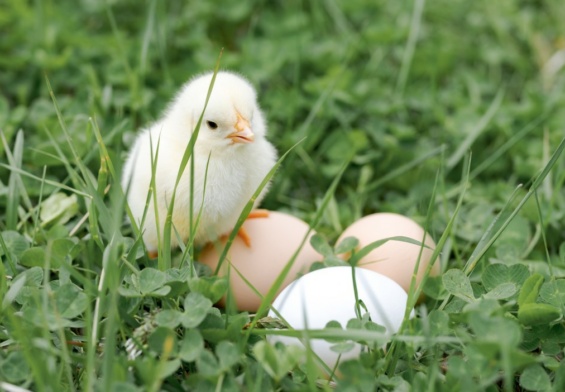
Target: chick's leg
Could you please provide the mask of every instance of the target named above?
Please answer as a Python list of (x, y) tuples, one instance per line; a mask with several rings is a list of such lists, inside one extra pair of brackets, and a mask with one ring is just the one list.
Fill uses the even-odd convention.
[[(237, 231), (237, 236), (243, 241), (245, 246), (247, 247), (251, 247), (251, 243), (249, 235), (243, 227), (242, 227)], [(225, 234), (221, 236), (220, 235), (219, 240), (222, 242), (227, 242), (228, 239), (230, 235), (229, 234)]]
[[(258, 209), (250, 212), (250, 213), (246, 219), (267, 218), (269, 215), (269, 211), (264, 209)], [(251, 247), (251, 240), (248, 234), (245, 229), (246, 228), (241, 227), (238, 232), (237, 234), (239, 238), (241, 238), (244, 243), (247, 247)]]
[(248, 216), (247, 219), (263, 218), (267, 218), (269, 215), (269, 211), (265, 209), (257, 209), (252, 211), (251, 211)]
[(238, 230), (237, 236), (243, 241), (246, 246), (246, 247), (250, 248), (251, 246), (251, 240), (246, 230), (242, 227)]

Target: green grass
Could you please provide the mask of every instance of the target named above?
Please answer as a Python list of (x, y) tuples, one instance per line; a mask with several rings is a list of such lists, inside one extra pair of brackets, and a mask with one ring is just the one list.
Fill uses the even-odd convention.
[[(6, 0), (0, 13), (0, 354), (0, 390), (66, 391), (287, 390), (393, 390), (407, 388), (432, 391), (563, 390), (565, 386), (565, 154), (565, 67), (558, 62), (565, 52), (565, 4), (559, 0), (529, 1), (366, 1), (212, 2), (54, 1), (25, 2)], [(383, 211), (400, 213), (418, 221), (439, 244), (435, 253), (444, 273), (409, 292), (413, 304), (422, 290), (427, 297), (384, 351), (380, 330), (366, 323), (355, 328), (300, 331), (265, 329), (278, 323), (263, 317), (276, 292), (267, 293), (259, 315), (219, 310), (212, 305), (227, 291), (226, 280), (213, 276), (195, 260), (192, 244), (171, 253), (166, 240), (158, 262), (146, 259), (138, 230), (126, 224), (127, 207), (118, 182), (122, 164), (138, 128), (157, 119), (180, 85), (196, 73), (213, 70), (223, 47), (220, 68), (242, 72), (258, 89), (260, 103), (268, 119), (270, 139), (284, 157), (262, 207), (290, 213), (308, 222), (319, 235), (316, 246), (326, 250), (324, 264), (334, 263), (334, 242), (348, 225), (366, 214)], [(358, 359), (340, 364), (338, 372), (318, 366), (314, 354), (262, 343), (268, 333), (363, 341), (370, 349)]]

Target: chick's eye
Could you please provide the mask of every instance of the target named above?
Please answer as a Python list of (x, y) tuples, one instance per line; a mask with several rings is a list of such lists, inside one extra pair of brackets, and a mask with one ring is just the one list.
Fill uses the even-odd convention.
[(216, 129), (218, 128), (218, 124), (212, 121), (206, 121), (207, 126), (211, 129)]

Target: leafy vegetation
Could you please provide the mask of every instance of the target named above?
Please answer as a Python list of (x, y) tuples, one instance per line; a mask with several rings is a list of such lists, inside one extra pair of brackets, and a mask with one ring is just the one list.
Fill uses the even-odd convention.
[[(0, 259), (0, 389), (41, 391), (314, 390), (560, 391), (565, 388), (565, 160), (563, 155), (565, 114), (565, 4), (561, 0), (479, 1), (286, 1), (170, 2), (156, 1), (4, 1), (0, 17)], [(309, 222), (320, 235), (314, 241), (330, 266), (349, 244), (333, 244), (344, 229), (361, 216), (378, 211), (398, 212), (419, 221), (439, 243), (436, 253), (444, 273), (409, 293), (412, 304), (422, 289), (427, 297), (385, 350), (381, 332), (368, 322), (351, 323), (345, 330), (310, 331), (335, 342), (358, 340), (369, 348), (359, 359), (342, 363), (336, 374), (318, 365), (310, 352), (267, 343), (264, 338), (279, 321), (219, 309), (213, 305), (227, 291), (227, 283), (178, 250), (172, 251), (172, 269), (147, 259), (137, 232), (125, 223), (124, 195), (118, 185), (121, 165), (138, 128), (156, 119), (180, 85), (196, 73), (213, 70), (222, 47), (221, 67), (244, 73), (257, 87), (269, 122), (270, 138), (282, 154), (304, 138), (286, 157), (274, 177), (264, 208), (286, 211)]]

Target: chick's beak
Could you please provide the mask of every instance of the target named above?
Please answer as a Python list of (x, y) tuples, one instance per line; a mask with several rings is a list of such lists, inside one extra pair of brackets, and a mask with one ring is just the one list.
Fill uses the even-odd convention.
[(254, 140), (254, 135), (251, 130), (249, 122), (238, 113), (237, 114), (237, 120), (234, 126), (236, 132), (231, 133), (227, 137), (231, 139), (233, 143), (252, 143)]

